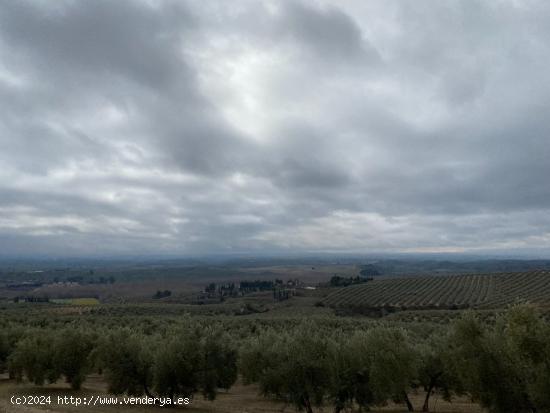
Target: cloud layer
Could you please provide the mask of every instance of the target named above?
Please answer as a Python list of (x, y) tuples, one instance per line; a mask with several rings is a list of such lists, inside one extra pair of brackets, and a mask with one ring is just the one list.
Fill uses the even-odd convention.
[(0, 255), (194, 254), (198, 253), (334, 251), (358, 252), (439, 251), (550, 251), (550, 73), (550, 6), (547, 2), (485, 1), (409, 2), (393, 1), (215, 1), (207, 2), (104, 0), (84, 2), (6, 1), (0, 13)]

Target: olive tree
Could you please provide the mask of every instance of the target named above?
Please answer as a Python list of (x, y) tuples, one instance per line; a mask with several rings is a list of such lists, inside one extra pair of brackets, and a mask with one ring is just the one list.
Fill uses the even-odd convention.
[(144, 336), (130, 330), (121, 330), (113, 333), (104, 338), (99, 345), (97, 352), (97, 361), (98, 365), (104, 373), (108, 386), (108, 391), (114, 394), (121, 394), (125, 393), (130, 395), (139, 396), (145, 394), (152, 396), (149, 390), (152, 379), (152, 356), (151, 349), (154, 345), (151, 338), (148, 339)]
[(422, 409), (425, 413), (429, 411), (429, 401), (432, 394), (436, 391), (441, 392), (445, 400), (450, 401), (454, 389), (456, 385), (456, 379), (451, 368), (446, 364), (449, 358), (447, 342), (446, 331), (442, 334), (431, 335), (425, 340), (420, 342), (416, 347), (419, 357), (418, 382), (424, 389), (426, 393)]
[(510, 412), (527, 413), (550, 411), (550, 403), (548, 392), (550, 382), (549, 355), (549, 327), (531, 308), (524, 306), (516, 306), (500, 317), (494, 326), (484, 325), (471, 313), (465, 315), (453, 325), (449, 344), (453, 351), (449, 362), (459, 379), (463, 391), (471, 395), (473, 399), (478, 401), (491, 412), (498, 413)]
[(329, 365), (330, 377), (329, 398), (334, 407), (334, 412), (338, 413), (345, 409), (349, 409), (355, 404), (368, 410), (375, 400), (370, 385), (370, 368), (371, 368), (366, 336), (364, 332), (358, 332), (350, 338), (345, 336), (339, 337), (332, 341), (330, 347), (330, 354)]
[(365, 344), (370, 360), (369, 380), (374, 402), (378, 404), (383, 404), (389, 399), (397, 403), (405, 403), (409, 411), (413, 412), (414, 408), (408, 396), (409, 389), (415, 384), (418, 372), (419, 358), (405, 329), (380, 326), (371, 329), (366, 333)]
[(293, 404), (297, 409), (312, 413), (314, 406), (322, 404), (330, 388), (329, 348), (327, 340), (318, 333), (309, 328), (303, 326), (294, 331), (279, 334), (271, 333), (265, 334), (246, 343), (241, 354), (241, 370), (245, 383), (257, 382), (263, 395), (277, 398)]
[(56, 368), (60, 374), (62, 374), (73, 389), (79, 389), (89, 371), (91, 366), (90, 359), (90, 355), (94, 347), (94, 343), (92, 339), (88, 334), (72, 328), (56, 331), (55, 347), (51, 350), (54, 352), (54, 361)]
[(200, 391), (206, 399), (215, 400), (218, 388), (230, 388), (237, 379), (237, 354), (228, 337), (213, 329), (209, 329), (205, 331), (181, 331), (166, 338), (161, 349), (156, 354), (153, 369), (153, 381), (155, 390), (161, 395), (172, 397), (179, 395), (189, 397)]
[(42, 385), (46, 381), (52, 383), (58, 380), (61, 373), (56, 363), (54, 350), (56, 342), (53, 334), (42, 331), (36, 334), (32, 334), (20, 340), (16, 345), (14, 350), (9, 357), (8, 364), (10, 375), (20, 382), (25, 377), (30, 381), (37, 385)]
[(496, 323), (496, 336), (505, 346), (505, 350), (514, 361), (515, 374), (519, 377), (516, 381), (524, 386), (523, 397), (528, 411), (546, 412), (550, 411), (550, 325), (539, 315), (534, 307), (527, 305), (516, 305), (508, 310)]
[(227, 390), (236, 382), (238, 375), (237, 365), (238, 353), (228, 336), (215, 329), (208, 329), (203, 335), (201, 339), (201, 365), (199, 371), (199, 384), (203, 394), (207, 399), (212, 400), (216, 397), (216, 393), (218, 388)]

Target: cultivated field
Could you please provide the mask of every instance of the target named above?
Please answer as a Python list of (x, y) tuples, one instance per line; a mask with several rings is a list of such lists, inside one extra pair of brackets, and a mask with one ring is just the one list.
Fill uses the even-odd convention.
[(341, 288), (327, 296), (323, 303), (334, 308), (366, 308), (420, 309), (439, 308), (449, 309), (460, 308), (500, 308), (518, 301), (528, 301), (536, 304), (545, 305), (550, 303), (550, 271), (531, 271), (517, 273), (416, 277), (393, 279), (374, 280), (363, 284), (350, 286)]

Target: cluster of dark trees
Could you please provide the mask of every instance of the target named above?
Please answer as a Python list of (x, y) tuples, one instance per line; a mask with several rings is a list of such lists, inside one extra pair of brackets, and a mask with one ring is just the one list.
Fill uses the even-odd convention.
[[(204, 290), (208, 297), (235, 297), (249, 293), (267, 291), (275, 291), (274, 296), (275, 299), (286, 299), (290, 296), (288, 289), (302, 284), (299, 280), (290, 280), (285, 283), (283, 280), (277, 279), (275, 280), (244, 280), (237, 283), (227, 283), (221, 284), (211, 283), (206, 286)], [(280, 294), (276, 292), (280, 290)]]
[(170, 290), (166, 290), (162, 291), (161, 290), (157, 290), (157, 291), (153, 296), (152, 298), (155, 299), (159, 299), (168, 297), (172, 294)]
[(5, 288), (9, 290), (16, 291), (28, 291), (42, 286), (44, 282), (26, 281), (25, 282), (21, 282), (11, 283), (6, 284)]
[[(335, 413), (352, 408), (366, 410), (392, 401), (405, 404), (411, 412), (417, 407), (427, 412), (431, 395), (436, 392), (448, 400), (457, 395), (466, 395), (493, 413), (550, 413), (550, 326), (531, 306), (514, 306), (490, 322), (483, 322), (471, 311), (447, 325), (420, 331), (374, 322), (363, 329), (336, 328), (310, 321), (296, 325), (258, 324), (229, 335), (220, 323), (210, 325), (189, 319), (176, 327), (147, 325), (145, 330), (105, 326), (93, 330), (64, 325), (53, 328), (38, 327), (28, 328), (5, 327), (0, 330), (0, 372), (8, 370), (11, 376), (20, 380), (25, 378), (39, 385), (64, 378), (76, 390), (90, 372), (103, 373), (110, 392), (120, 394), (177, 397), (189, 397), (198, 392), (208, 399), (214, 399), (218, 390), (231, 388), (240, 373), (245, 383), (257, 383), (264, 396), (282, 400), (310, 413), (320, 406), (331, 406)], [(426, 398), (422, 406), (413, 406), (409, 395), (423, 390)]]
[(360, 276), (352, 277), (344, 277), (336, 275), (335, 275), (330, 278), (329, 285), (332, 287), (341, 287), (350, 285), (355, 284), (359, 284), (364, 283), (368, 281), (372, 281), (374, 279), (371, 277), (364, 277)]
[(269, 280), (255, 280), (253, 281), (241, 281), (239, 284), (239, 290), (243, 292), (269, 291), (274, 287), (275, 283)]
[(277, 301), (282, 301), (287, 300), (295, 294), (295, 290), (291, 289), (283, 288), (274, 288), (273, 291), (273, 298)]
[(49, 302), (49, 298), (44, 296), (22, 295), (24, 296), (17, 296), (13, 298), (13, 302), (17, 303), (20, 302), (34, 302), (32, 303), (41, 302)]
[(66, 282), (82, 284), (114, 284), (115, 280), (114, 276), (110, 276), (106, 277), (104, 276), (94, 277), (93, 274), (94, 274), (92, 270), (90, 270), (89, 276), (75, 275), (66, 277), (64, 280), (56, 276), (53, 280), (54, 283), (62, 282)]
[(232, 293), (242, 292), (244, 293), (249, 292), (264, 291), (268, 291), (274, 288), (275, 282), (268, 280), (257, 280), (249, 281), (243, 280), (236, 284), (232, 283), (221, 284), (211, 283), (205, 288), (205, 292), (210, 293), (216, 293), (226, 295), (232, 295)]

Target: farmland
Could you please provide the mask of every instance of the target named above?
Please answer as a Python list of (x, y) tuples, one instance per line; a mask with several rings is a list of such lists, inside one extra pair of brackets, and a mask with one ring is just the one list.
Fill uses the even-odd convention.
[[(426, 407), (439, 412), (482, 412), (496, 404), (484, 394), (499, 395), (499, 388), (525, 380), (531, 402), (545, 408), (546, 404), (527, 370), (516, 370), (517, 359), (531, 363), (529, 369), (544, 369), (540, 361), (514, 340), (533, 340), (550, 354), (550, 328), (547, 322), (550, 297), (549, 270), (481, 273), (449, 275), (446, 269), (457, 265), (442, 263), (416, 275), (405, 276), (389, 270), (396, 262), (312, 262), (222, 263), (194, 267), (172, 264), (123, 268), (104, 266), (68, 266), (62, 270), (43, 268), (38, 272), (5, 267), (0, 313), (0, 411), (31, 411), (26, 408), (9, 405), (9, 394), (83, 395), (195, 395), (191, 406), (169, 410), (204, 412), (246, 411), (257, 412), (291, 411), (292, 407), (312, 412), (351, 411), (403, 412)], [(488, 382), (486, 389), (469, 379), (475, 377), (482, 379), (487, 367), (499, 373), (504, 369), (511, 382)], [(51, 405), (53, 412), (81, 412), (83, 407)], [(517, 410), (494, 410), (499, 412), (526, 411), (522, 397), (503, 403), (520, 406)], [(537, 305), (509, 307), (517, 300), (528, 301)], [(508, 334), (528, 321), (535, 327)], [(511, 364), (501, 365), (497, 356), (504, 353)], [(100, 406), (91, 410), (108, 413), (116, 409)], [(147, 411), (142, 407), (125, 407), (122, 411)], [(291, 291), (284, 299), (274, 292)], [(485, 359), (496, 363), (478, 368)], [(366, 371), (369, 375), (368, 383), (362, 380)]]
[(550, 304), (550, 271), (529, 271), (517, 273), (478, 274), (443, 276), (413, 277), (375, 280), (359, 285), (353, 285), (339, 289), (329, 294), (323, 302), (331, 308), (365, 309), (383, 308), (392, 309), (424, 309), (501, 308), (518, 301), (526, 301), (542, 305)]
[[(47, 410), (60, 413), (85, 411), (83, 407), (56, 404), (57, 395), (81, 397), (117, 395), (141, 396), (149, 393), (164, 397), (177, 395), (194, 396), (192, 405), (182, 408), (168, 407), (166, 411), (215, 412), (262, 412), (293, 411), (292, 406), (309, 412), (346, 411), (404, 412), (428, 406), (431, 412), (483, 412), (495, 403), (484, 394), (498, 395), (501, 387), (526, 382), (529, 397), (545, 408), (544, 390), (529, 372), (541, 368), (540, 380), (547, 380), (543, 362), (536, 355), (549, 350), (550, 327), (534, 307), (518, 306), (503, 312), (493, 312), (490, 320), (483, 320), (484, 311), (477, 311), (475, 317), (455, 310), (456, 320), (436, 324), (415, 319), (405, 322), (390, 316), (382, 322), (365, 317), (338, 317), (327, 313), (328, 308), (308, 307), (316, 313), (301, 313), (298, 309), (312, 298), (296, 296), (268, 312), (235, 317), (210, 312), (192, 313), (191, 308), (207, 310), (206, 306), (191, 306), (182, 304), (92, 305), (41, 303), (4, 304), (0, 317), (0, 411), (35, 412), (44, 410), (10, 405), (10, 395), (51, 395), (54, 402)], [(141, 406), (96, 406), (89, 409), (100, 412), (131, 411), (151, 411)], [(478, 391), (478, 380), (483, 379), (487, 368), (494, 374), (506, 369), (499, 382), (486, 381)], [(534, 353), (520, 345), (525, 342), (533, 343)], [(508, 402), (522, 406), (523, 396)], [(526, 369), (516, 369), (519, 360), (528, 364)], [(501, 365), (500, 358), (504, 351), (509, 363)], [(499, 413), (512, 411), (529, 412), (525, 409), (492, 411)], [(361, 379), (367, 372), (368, 383)], [(533, 327), (524, 330), (525, 322)], [(223, 310), (226, 303), (216, 306)]]

